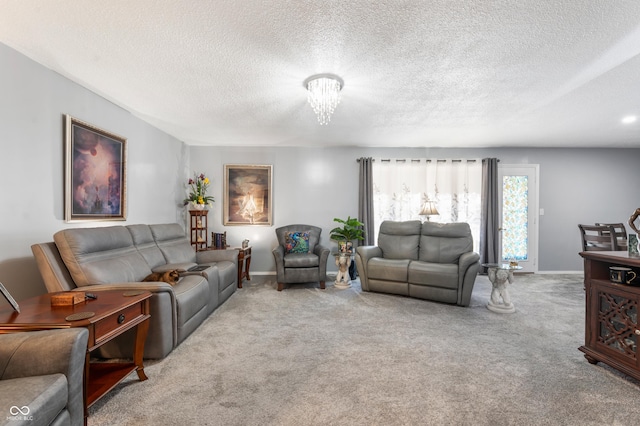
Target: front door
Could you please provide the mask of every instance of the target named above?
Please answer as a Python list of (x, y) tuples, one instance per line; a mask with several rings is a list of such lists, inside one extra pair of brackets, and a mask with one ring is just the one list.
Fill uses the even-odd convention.
[(538, 183), (539, 165), (521, 164), (523, 165), (498, 165), (500, 206), (500, 247), (501, 259), (503, 263), (515, 260), (524, 268), (519, 272), (526, 272), (533, 273), (538, 271)]

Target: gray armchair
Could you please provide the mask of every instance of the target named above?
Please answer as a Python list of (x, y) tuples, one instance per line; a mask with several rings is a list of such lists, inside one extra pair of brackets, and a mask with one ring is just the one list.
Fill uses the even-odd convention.
[(325, 288), (327, 260), (330, 250), (319, 244), (321, 228), (309, 225), (296, 224), (282, 227), (276, 229), (278, 245), (273, 251), (277, 273), (278, 291), (282, 290), (285, 283), (298, 283), (319, 282), (321, 290)]
[(0, 335), (0, 411), (7, 420), (7, 424), (54, 425), (83, 425), (85, 413), (84, 406), (83, 379), (88, 337), (88, 330), (84, 328), (63, 329), (15, 333)]

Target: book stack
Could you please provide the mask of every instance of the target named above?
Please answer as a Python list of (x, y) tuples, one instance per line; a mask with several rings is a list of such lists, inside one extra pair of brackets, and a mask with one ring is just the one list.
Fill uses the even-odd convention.
[(222, 233), (218, 233), (212, 232), (212, 243), (214, 248), (221, 249), (227, 248), (226, 237), (226, 232)]

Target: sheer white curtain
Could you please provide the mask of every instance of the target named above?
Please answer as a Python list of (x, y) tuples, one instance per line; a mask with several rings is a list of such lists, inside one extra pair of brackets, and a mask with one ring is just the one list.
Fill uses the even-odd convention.
[(440, 215), (430, 217), (431, 221), (444, 223), (457, 222), (468, 222), (471, 228), (474, 241), (474, 250), (478, 250), (481, 210), (482, 159), (392, 159), (388, 160), (375, 159), (372, 170), (373, 180), (373, 192), (375, 241), (381, 221), (388, 220), (400, 221), (425, 219), (418, 215), (427, 198), (434, 202)]

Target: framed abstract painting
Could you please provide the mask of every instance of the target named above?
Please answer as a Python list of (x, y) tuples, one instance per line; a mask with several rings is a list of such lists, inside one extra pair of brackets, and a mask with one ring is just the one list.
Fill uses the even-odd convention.
[(225, 165), (223, 225), (272, 225), (272, 165)]
[(65, 222), (88, 221), (126, 220), (126, 139), (65, 114)]

